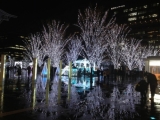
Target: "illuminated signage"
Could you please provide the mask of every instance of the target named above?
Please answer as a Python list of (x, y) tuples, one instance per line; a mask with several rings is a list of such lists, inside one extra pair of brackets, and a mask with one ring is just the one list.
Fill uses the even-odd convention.
[(125, 5), (121, 5), (121, 6), (112, 7), (111, 10), (117, 9), (120, 8), (125, 7)]

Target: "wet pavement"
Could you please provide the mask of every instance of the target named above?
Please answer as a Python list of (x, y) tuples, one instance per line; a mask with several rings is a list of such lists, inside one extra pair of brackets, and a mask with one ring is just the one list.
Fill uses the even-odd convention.
[[(33, 104), (31, 100), (30, 102), (31, 92), (31, 80), (30, 78), (29, 80), (27, 76), (22, 76), (21, 78), (15, 77), (10, 78), (5, 80), (5, 84), (4, 91), (1, 95), (0, 108), (1, 106), (0, 112), (1, 110), (0, 116), (0, 120), (14, 120), (12, 119), (21, 120), (54, 120), (52, 119), (59, 120), (66, 120), (70, 118), (70, 120), (73, 120), (73, 118), (68, 116), (66, 118), (68, 111), (64, 109), (63, 108), (62, 115), (58, 117), (59, 118), (53, 116), (58, 116), (58, 108), (55, 107), (55, 109), (51, 108), (45, 104), (44, 104), (42, 99), (38, 101), (38, 97), (36, 101), (40, 103), (33, 107)], [(149, 102), (151, 101), (147, 101), (146, 107), (142, 107), (141, 103), (139, 101), (139, 103), (135, 105), (136, 112), (139, 114), (134, 117), (129, 119), (138, 120), (160, 120), (160, 101), (153, 103)], [(114, 86), (118, 86), (120, 92), (124, 90), (130, 82), (131, 83), (135, 85), (136, 81), (127, 80), (122, 82), (123, 81), (112, 81), (110, 80), (109, 84), (104, 83), (102, 82), (99, 84), (97, 84), (97, 79), (98, 78), (94, 77), (93, 82), (93, 89), (95, 88), (94, 87), (99, 85), (101, 88), (103, 93), (108, 97), (113, 90)], [(77, 85), (77, 91), (83, 100), (84, 97), (85, 99), (86, 94), (90, 92), (89, 86), (89, 77), (85, 77), (86, 82), (84, 84), (84, 77), (80, 78), (82, 79), (73, 78), (72, 80), (72, 84)], [(67, 78), (65, 75), (63, 78), (62, 76), (62, 81), (67, 84)], [(65, 93), (61, 95), (62, 99), (66, 99)], [(46, 110), (51, 109), (52, 109), (52, 113), (51, 113)], [(81, 85), (85, 86), (85, 91), (83, 87), (79, 86)], [(114, 120), (120, 120), (118, 118)], [(64, 107), (63, 105), (60, 107)], [(80, 120), (83, 118), (79, 119)]]

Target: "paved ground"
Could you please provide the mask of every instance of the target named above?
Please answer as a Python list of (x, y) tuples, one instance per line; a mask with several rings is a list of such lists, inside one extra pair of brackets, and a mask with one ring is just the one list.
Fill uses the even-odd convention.
[[(44, 104), (37, 106), (36, 105), (34, 110), (30, 104), (29, 106), (30, 101), (27, 101), (30, 99), (23, 99), (24, 91), (29, 91), (30, 87), (30, 79), (29, 79), (25, 76), (21, 77), (23, 78), (18, 79), (17, 77), (5, 80), (5, 89), (3, 94), (1, 94), (1, 98), (0, 105), (1, 107), (0, 112), (1, 110), (0, 116), (0, 120), (14, 120), (12, 119), (21, 120), (50, 120), (54, 118), (52, 117), (51, 117), (50, 113), (47, 113), (47, 111), (42, 111), (43, 108), (44, 110), (46, 106)], [(150, 103), (150, 101), (148, 101), (146, 107), (144, 108), (141, 107), (141, 104), (136, 104), (136, 111), (137, 111), (139, 115), (135, 118), (133, 119), (138, 120), (148, 120), (153, 119), (160, 120), (160, 104), (159, 106), (160, 101), (153, 104)], [(107, 94), (106, 95), (110, 93), (115, 85), (117, 85), (121, 91), (122, 90), (125, 89), (126, 85), (130, 83), (134, 84), (137, 82), (135, 81), (127, 80), (122, 83), (121, 81), (110, 81), (108, 85), (107, 84), (102, 82), (103, 83), (98, 84), (99, 85), (101, 86), (103, 92)], [(79, 92), (83, 98), (83, 96), (85, 96), (82, 91), (84, 91), (80, 88), (79, 87)], [(61, 116), (61, 118), (56, 119), (58, 120), (65, 120), (68, 118)], [(94, 86), (98, 85), (95, 83), (97, 79), (95, 77), (94, 82)], [(86, 88), (86, 94), (90, 90)], [(74, 83), (75, 80), (71, 81)], [(85, 79), (90, 79), (86, 77)], [(52, 114), (57, 114), (56, 112)]]

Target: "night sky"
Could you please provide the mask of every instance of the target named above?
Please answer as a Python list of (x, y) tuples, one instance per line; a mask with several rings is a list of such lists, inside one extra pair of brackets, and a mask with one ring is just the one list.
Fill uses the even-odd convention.
[(42, 25), (46, 24), (47, 20), (58, 20), (71, 26), (69, 29), (74, 32), (74, 28), (73, 24), (77, 23), (78, 10), (82, 10), (82, 11), (89, 6), (95, 6), (97, 2), (97, 4), (100, 8), (104, 10), (108, 10), (113, 3), (117, 3), (118, 0), (70, 0), (39, 0), (41, 1), (35, 0), (0, 0), (0, 9), (10, 14), (17, 16), (17, 18), (10, 18), (9, 21), (5, 21), (0, 24), (0, 31), (1, 33), (20, 34), (26, 34), (38, 32), (42, 30)]
[(40, 32), (42, 31), (42, 25), (46, 25), (47, 20), (57, 20), (70, 25), (69, 30), (72, 32), (77, 30), (73, 24), (77, 23), (78, 10), (82, 10), (82, 11), (89, 6), (94, 6), (97, 4), (99, 8), (100, 8), (105, 11), (109, 9), (111, 7), (124, 4), (126, 1), (131, 4), (138, 2), (138, 0), (0, 0), (0, 9), (10, 14), (17, 16), (17, 18), (10, 18), (9, 21), (5, 21), (0, 24), (0, 34), (5, 33), (21, 35), (25, 34), (26, 35), (31, 33)]

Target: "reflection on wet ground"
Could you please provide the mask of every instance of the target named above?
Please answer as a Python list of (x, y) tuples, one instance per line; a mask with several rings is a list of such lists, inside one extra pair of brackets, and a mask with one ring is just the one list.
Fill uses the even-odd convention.
[[(46, 91), (47, 81), (46, 77), (42, 77), (39, 75), (37, 79), (37, 82), (39, 78), (39, 83), (34, 86), (35, 87), (37, 91), (36, 96), (33, 95), (33, 86), (31, 83), (31, 78), (26, 77), (28, 76), (23, 76), (20, 78), (15, 77), (8, 79), (5, 80), (5, 84), (4, 91), (1, 95), (0, 104), (0, 120), (11, 120), (15, 119), (20, 120), (20, 119), (27, 120), (54, 120), (52, 119), (59, 120), (72, 120), (76, 119), (73, 114), (70, 113), (75, 113), (75, 111), (69, 111), (65, 105), (66, 105), (67, 99), (67, 94), (66, 89), (68, 89), (65, 84), (68, 84), (68, 77), (63, 75), (62, 79), (61, 98), (61, 103), (59, 107), (57, 104), (53, 104), (57, 101), (57, 97), (58, 95), (54, 92), (53, 93), (55, 94), (53, 94), (49, 92), (50, 96), (48, 97), (46, 96), (47, 92), (42, 91)], [(153, 119), (159, 120), (160, 118), (160, 102), (152, 103), (148, 101), (146, 106), (142, 107), (142, 105), (139, 101), (135, 106), (135, 110), (138, 114), (134, 116), (134, 118), (131, 117), (130, 119), (139, 120), (148, 120)], [(113, 81), (109, 80), (107, 84), (102, 81), (100, 82), (102, 83), (97, 84), (97, 79), (95, 76), (93, 79), (93, 84), (92, 82), (93, 90), (96, 86), (100, 86), (102, 90), (103, 96), (104, 94), (107, 99), (109, 97), (111, 92), (113, 92), (113, 87), (117, 86), (120, 92), (121, 94), (130, 82), (135, 85), (136, 81), (133, 82), (128, 80), (124, 81)], [(86, 76), (84, 79), (83, 75), (81, 78), (73, 77), (71, 83), (76, 86), (76, 91), (80, 96), (81, 100), (85, 98), (92, 90), (90, 90), (90, 78)], [(57, 84), (57, 86), (51, 87), (56, 84), (56, 80), (58, 82), (59, 78), (55, 77), (53, 81), (51, 80), (50, 84), (48, 85), (49, 91), (55, 91), (56, 91), (58, 87), (58, 83)], [(83, 117), (77, 117), (78, 120), (83, 120), (84, 115)], [(115, 117), (115, 120), (119, 120), (120, 116), (119, 117)], [(74, 96), (76, 96), (75, 92), (74, 94), (73, 92)], [(32, 97), (36, 97), (36, 100)], [(85, 115), (85, 119), (87, 118)], [(76, 101), (75, 98), (74, 101)]]

